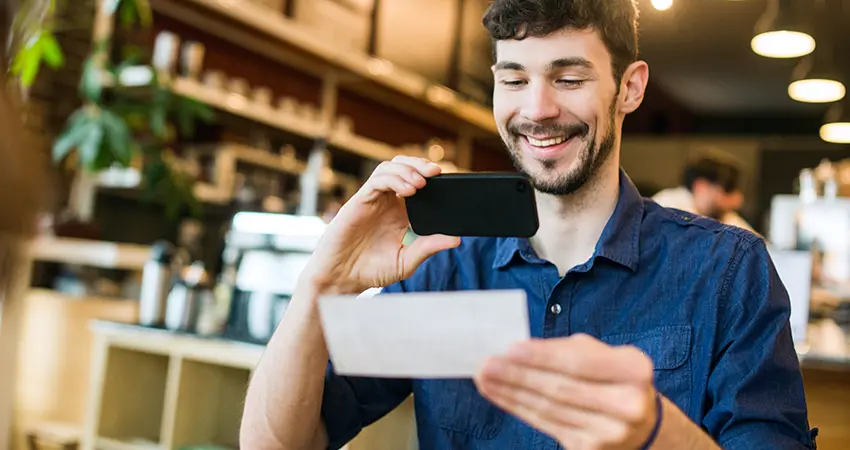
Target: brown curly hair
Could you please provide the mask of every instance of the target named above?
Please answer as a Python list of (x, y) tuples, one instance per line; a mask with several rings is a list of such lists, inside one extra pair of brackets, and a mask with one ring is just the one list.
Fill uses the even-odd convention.
[(483, 17), (483, 23), (494, 43), (494, 58), (496, 41), (513, 39), (520, 40), (530, 37), (543, 37), (568, 28), (581, 30), (590, 29), (598, 31), (612, 58), (612, 70), (616, 81), (620, 81), (627, 67), (638, 59), (638, 21), (639, 13), (635, 0), (494, 0)]

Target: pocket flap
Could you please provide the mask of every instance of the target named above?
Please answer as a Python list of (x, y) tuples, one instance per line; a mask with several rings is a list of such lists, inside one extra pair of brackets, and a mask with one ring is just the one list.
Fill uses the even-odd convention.
[(677, 325), (675, 326), (663, 326), (642, 332), (615, 334), (601, 337), (601, 340), (612, 346), (631, 345), (638, 348), (652, 359), (655, 370), (672, 370), (681, 367), (689, 358), (691, 349), (692, 327), (688, 325)]

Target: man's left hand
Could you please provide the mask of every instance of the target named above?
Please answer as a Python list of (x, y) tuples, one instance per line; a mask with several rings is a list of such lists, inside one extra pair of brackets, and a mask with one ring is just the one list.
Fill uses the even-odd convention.
[(657, 418), (652, 361), (638, 349), (630, 346), (613, 347), (586, 335), (576, 335), (565, 338), (526, 341), (517, 345), (507, 355), (492, 358), (487, 361), (474, 381), (482, 395), (501, 408), (559, 441), (561, 445), (572, 450), (638, 450), (649, 438)]

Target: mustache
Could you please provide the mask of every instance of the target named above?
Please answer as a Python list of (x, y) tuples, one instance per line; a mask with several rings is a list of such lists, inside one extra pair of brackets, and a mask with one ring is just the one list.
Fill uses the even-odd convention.
[(515, 135), (554, 135), (575, 136), (586, 136), (589, 132), (589, 127), (586, 123), (580, 122), (568, 124), (550, 123), (552, 124), (532, 123), (527, 122), (523, 123), (509, 123), (506, 130)]

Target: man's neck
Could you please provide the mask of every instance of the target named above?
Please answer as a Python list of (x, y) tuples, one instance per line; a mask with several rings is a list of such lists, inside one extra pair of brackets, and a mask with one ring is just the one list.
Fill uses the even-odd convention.
[(530, 240), (538, 256), (555, 264), (561, 276), (572, 268), (585, 262), (593, 255), (597, 243), (617, 204), (619, 193), (619, 160), (612, 154), (608, 161), (587, 184), (575, 193), (565, 196), (559, 196), (537, 193), (538, 210), (540, 222), (538, 233)]

